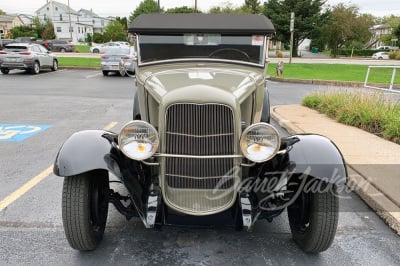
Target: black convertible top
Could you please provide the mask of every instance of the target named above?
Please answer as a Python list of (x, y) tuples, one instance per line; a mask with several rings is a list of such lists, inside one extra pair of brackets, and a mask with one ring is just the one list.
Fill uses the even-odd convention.
[(141, 14), (132, 22), (129, 28), (129, 33), (148, 34), (169, 34), (180, 33), (214, 33), (237, 34), (258, 34), (262, 35), (267, 34), (273, 34), (275, 31), (273, 24), (268, 18), (263, 15), (247, 14), (200, 14), (196, 13), (184, 14), (162, 14), (156, 13), (154, 14)]

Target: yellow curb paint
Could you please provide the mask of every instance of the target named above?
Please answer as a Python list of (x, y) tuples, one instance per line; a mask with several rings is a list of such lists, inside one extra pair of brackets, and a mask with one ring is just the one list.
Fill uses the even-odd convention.
[[(2, 200), (0, 202), (0, 212), (6, 208), (12, 203), (38, 184), (39, 183), (51, 174), (53, 170), (53, 164), (36, 176), (23, 185), (18, 189), (12, 193)], [(119, 123), (116, 122), (112, 122), (105, 127), (104, 126), (104, 130), (109, 130)]]
[(106, 127), (102, 128), (105, 130), (109, 130), (114, 127), (114, 126), (118, 124), (118, 122), (113, 122), (109, 123)]
[(0, 202), (0, 212), (4, 209), (19, 198), (24, 194), (35, 186), (45, 178), (51, 174), (53, 170), (53, 166), (50, 166), (45, 170), (38, 175), (33, 178), (18, 189), (12, 193)]

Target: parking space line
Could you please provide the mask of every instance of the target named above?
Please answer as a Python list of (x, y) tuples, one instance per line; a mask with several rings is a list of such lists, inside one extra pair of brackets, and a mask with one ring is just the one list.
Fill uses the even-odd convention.
[(53, 164), (36, 176), (30, 180), (18, 189), (12, 193), (0, 202), (0, 212), (13, 202), (19, 198), (24, 194), (35, 186), (45, 178), (50, 175), (50, 174), (53, 170)]
[(32, 75), (31, 78), (35, 78), (40, 77), (46, 75), (48, 75), (54, 73), (58, 73), (63, 72), (68, 70), (66, 69), (62, 69), (60, 70), (47, 72), (43, 73), (40, 73), (36, 75)]
[(110, 123), (102, 129), (104, 129), (104, 130), (108, 131), (109, 130), (118, 124), (118, 122), (114, 122), (116, 121)]
[(99, 76), (103, 74), (101, 72), (97, 72), (94, 74), (92, 74), (85, 77), (87, 79), (93, 78)]
[[(0, 202), (0, 212), (6, 208), (38, 184), (47, 177), (53, 172), (53, 165), (50, 165), (50, 166), (27, 182), (19, 188), (7, 196), (2, 200)], [(117, 122), (112, 122), (103, 128), (105, 130), (109, 130), (119, 123)]]

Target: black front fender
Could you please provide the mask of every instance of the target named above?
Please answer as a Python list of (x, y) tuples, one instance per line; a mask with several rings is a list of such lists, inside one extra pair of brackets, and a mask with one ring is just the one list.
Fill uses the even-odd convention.
[(86, 130), (75, 133), (67, 139), (60, 149), (55, 160), (53, 172), (59, 176), (70, 176), (97, 169), (102, 169), (109, 170), (118, 177), (121, 177), (120, 169), (117, 162), (118, 160), (118, 152), (115, 141), (117, 137), (117, 134), (101, 130)]
[(303, 135), (295, 135), (294, 137), (299, 139), (299, 141), (293, 144), (288, 154), (292, 169), (291, 172), (297, 174), (305, 175), (339, 185), (345, 184), (347, 180), (347, 171), (344, 159), (341, 153), (337, 147), (332, 141), (325, 137), (320, 135), (305, 134)]

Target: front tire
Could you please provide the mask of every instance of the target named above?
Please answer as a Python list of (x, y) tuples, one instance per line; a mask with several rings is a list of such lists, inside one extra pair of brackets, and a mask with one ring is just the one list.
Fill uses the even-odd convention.
[(8, 74), (9, 73), (9, 69), (7, 68), (1, 68), (0, 71), (4, 74)]
[(107, 71), (103, 70), (102, 72), (103, 76), (108, 76), (109, 71)]
[(65, 177), (64, 181), (62, 199), (62, 216), (64, 229), (67, 240), (72, 248), (82, 251), (87, 251), (94, 250), (102, 240), (106, 224), (108, 212), (108, 198), (107, 196), (109, 188), (108, 177), (108, 172), (104, 170), (97, 170), (69, 177)]
[(339, 202), (337, 194), (336, 196), (337, 189), (335, 185), (333, 184), (320, 183), (319, 191), (315, 192), (302, 192), (291, 206), (288, 207), (288, 217), (293, 239), (299, 245), (301, 249), (308, 253), (319, 253), (324, 251), (330, 247), (334, 239), (336, 232), (338, 221), (338, 214)]

